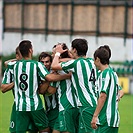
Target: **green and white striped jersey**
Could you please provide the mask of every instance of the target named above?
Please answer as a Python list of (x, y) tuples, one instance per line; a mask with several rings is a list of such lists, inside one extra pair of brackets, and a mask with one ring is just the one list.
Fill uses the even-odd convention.
[(71, 76), (72, 83), (72, 87), (75, 88), (78, 99), (77, 100), (77, 105), (80, 106), (85, 106), (96, 107), (97, 101), (97, 92), (95, 84), (95, 82), (97, 78), (97, 71), (93, 60), (89, 58), (77, 58), (79, 59), (69, 61), (61, 64), (63, 70), (65, 71), (72, 72), (72, 78)]
[(7, 84), (13, 82), (13, 77), (12, 73), (11, 73), (9, 68), (6, 68), (6, 69), (3, 76), (2, 80), (2, 84)]
[[(65, 79), (67, 80), (63, 80), (56, 82), (52, 82), (51, 85), (52, 86), (57, 88), (58, 97), (59, 111), (60, 111), (70, 108), (77, 107), (76, 102), (76, 94), (74, 88), (72, 88), (72, 84), (70, 79)], [(65, 74), (66, 74), (65, 72), (61, 70), (62, 71), (58, 71), (58, 72), (60, 75)]]
[(57, 93), (50, 95), (44, 94), (44, 98), (46, 109), (47, 112), (53, 109), (58, 108), (58, 102)]
[(38, 87), (40, 79), (43, 80), (45, 80), (45, 76), (50, 73), (48, 71), (42, 63), (36, 61), (30, 60), (19, 60), (14, 66), (13, 70), (15, 86), (14, 89), (15, 89), (15, 93), (16, 109), (18, 111), (33, 111), (42, 109), (43, 107), (42, 101), (40, 97), (37, 88), (38, 90)]
[[(3, 76), (2, 80), (2, 84), (9, 84), (9, 83), (13, 82), (13, 67), (16, 62), (17, 61), (12, 61), (14, 62), (9, 62)], [(15, 97), (14, 94), (14, 89), (12, 89), (13, 96)]]
[[(56, 108), (59, 108), (58, 104), (58, 100), (57, 91), (56, 93), (51, 95), (47, 94), (47, 93), (43, 95), (44, 97), (44, 98), (46, 109), (47, 112)], [(52, 73), (52, 70), (50, 70), (50, 73)], [(55, 83), (56, 83), (56, 82), (55, 81)]]
[(118, 105), (118, 93), (119, 89), (118, 82), (118, 77), (116, 73), (110, 68), (108, 68), (101, 72), (101, 73), (98, 79), (98, 84), (99, 92), (99, 96), (101, 92), (102, 92), (106, 93), (107, 97), (103, 107), (99, 115), (99, 120), (98, 124), (103, 125), (107, 125), (113, 127), (117, 127), (119, 126), (120, 116), (119, 118)]

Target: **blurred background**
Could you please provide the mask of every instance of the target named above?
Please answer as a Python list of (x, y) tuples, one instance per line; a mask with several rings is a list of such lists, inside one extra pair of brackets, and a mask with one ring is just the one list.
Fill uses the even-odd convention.
[[(88, 56), (92, 57), (95, 50), (101, 45), (107, 44), (111, 47), (112, 53), (111, 60), (112, 66), (119, 76), (124, 77), (120, 81), (126, 93), (133, 93), (133, 81), (132, 77), (133, 71), (133, 50), (132, 35), (133, 37), (132, 28), (132, 0), (4, 0), (0, 5), (1, 12), (0, 19), (1, 28), (0, 32), (2, 36), (0, 42), (2, 42), (2, 48), (0, 52), (3, 55), (3, 62), (6, 58), (4, 57), (13, 54), (20, 41), (24, 39), (32, 40), (34, 51), (34, 56), (36, 56), (43, 51), (51, 52), (53, 46), (59, 42), (65, 42), (70, 49), (72, 39), (80, 37), (87, 39), (89, 46)], [(1, 73), (5, 70), (4, 66)], [(126, 83), (126, 88), (124, 87)]]
[[(3, 0), (5, 1), (0, 0), (0, 57), (1, 77), (2, 77), (5, 67), (3, 64), (4, 61), (11, 58), (15, 58), (15, 49), (18, 45), (20, 41), (26, 39), (31, 40), (34, 50), (34, 59), (38, 59), (38, 53), (39, 55), (42, 51), (51, 52), (53, 46), (59, 42), (65, 42), (70, 49), (72, 39), (78, 38), (83, 38), (87, 39), (89, 46), (88, 56), (93, 58), (93, 54), (96, 49), (101, 45), (105, 44), (109, 45), (112, 51), (111, 61), (110, 59), (111, 66), (117, 73), (119, 77), (119, 81), (124, 91), (130, 98), (129, 102), (131, 103), (129, 106), (133, 105), (133, 101), (130, 101), (133, 94), (133, 37), (133, 29), (132, 25), (133, 23), (132, 12), (133, 0)], [(124, 131), (127, 133), (133, 132), (133, 129), (129, 131)], [(121, 108), (127, 108), (123, 104)], [(129, 120), (125, 120), (125, 124), (129, 122)], [(133, 127), (133, 121), (129, 125)], [(131, 121), (133, 117), (129, 116)], [(132, 108), (129, 109), (133, 110)], [(2, 64), (1, 62), (2, 58)]]

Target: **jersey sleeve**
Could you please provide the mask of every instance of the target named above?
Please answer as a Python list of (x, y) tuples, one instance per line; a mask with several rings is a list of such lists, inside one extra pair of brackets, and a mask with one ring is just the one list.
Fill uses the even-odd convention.
[(63, 62), (62, 61), (61, 66), (64, 72), (65, 71), (66, 73), (70, 72), (74, 72), (74, 64), (75, 60), (71, 60), (67, 62)]
[(4, 73), (4, 75), (2, 79), (2, 84), (7, 84), (12, 82), (12, 75), (9, 68), (7, 68)]
[(121, 90), (122, 90), (122, 88), (119, 84), (118, 86), (118, 89)]
[(38, 73), (41, 80), (45, 80), (46, 75), (50, 74), (50, 73), (46, 68), (44, 65), (39, 62), (38, 63)]
[(10, 83), (14, 81), (13, 74), (13, 68), (16, 62), (16, 61), (12, 62), (9, 62), (5, 71), (4, 74), (2, 81), (2, 84), (6, 84)]

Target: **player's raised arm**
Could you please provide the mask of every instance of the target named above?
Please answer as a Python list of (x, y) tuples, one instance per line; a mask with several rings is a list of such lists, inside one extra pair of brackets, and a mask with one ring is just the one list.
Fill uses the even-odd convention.
[(66, 51), (67, 51), (67, 49), (63, 50), (62, 47), (62, 45), (57, 45), (55, 49), (56, 52), (52, 62), (51, 67), (53, 70), (62, 70), (62, 68), (60, 62), (60, 55)]

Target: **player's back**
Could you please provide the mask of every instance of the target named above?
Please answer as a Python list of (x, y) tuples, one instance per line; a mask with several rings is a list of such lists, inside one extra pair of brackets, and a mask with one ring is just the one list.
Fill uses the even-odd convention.
[(79, 99), (81, 103), (79, 105), (81, 104), (81, 106), (86, 106), (88, 104), (91, 106), (96, 106), (97, 100), (96, 95), (97, 97), (95, 84), (96, 78), (96, 68), (94, 64), (94, 61), (88, 58), (79, 58), (77, 61), (75, 67), (76, 65), (76, 69), (77, 73), (76, 71), (77, 80), (74, 81), (76, 81), (76, 85), (78, 89), (77, 89), (79, 97)]
[(72, 85), (75, 89), (78, 97), (78, 103), (77, 101), (78, 106), (96, 106), (97, 100), (97, 93), (96, 89), (95, 82), (97, 78), (97, 74), (95, 65), (93, 60), (88, 58), (83, 58), (81, 57), (75, 60), (72, 60), (65, 63), (62, 63), (62, 67), (64, 71), (72, 72)]
[(41, 79), (44, 80), (46, 74), (48, 74), (48, 72), (44, 66), (39, 62), (31, 60), (20, 60), (14, 65), (13, 74), (14, 72), (15, 89), (15, 97), (17, 110), (22, 111), (31, 111), (39, 109), (43, 108), (42, 107), (42, 102), (37, 91), (39, 82), (39, 78), (43, 78)]

